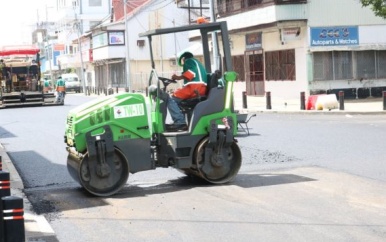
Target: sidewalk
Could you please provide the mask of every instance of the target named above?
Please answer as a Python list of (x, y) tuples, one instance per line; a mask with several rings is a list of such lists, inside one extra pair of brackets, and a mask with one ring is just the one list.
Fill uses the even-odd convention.
[[(386, 112), (383, 108), (383, 98), (373, 98), (349, 100), (344, 100), (344, 110), (340, 110), (340, 106), (338, 104), (338, 108), (329, 110), (328, 109), (320, 110), (301, 110), (300, 95), (298, 99), (287, 99), (275, 97), (271, 97), (271, 109), (267, 109), (267, 102), (266, 97), (248, 96), (246, 102), (248, 108), (243, 108), (243, 104), (242, 95), (237, 95), (235, 92), (235, 109), (243, 113), (271, 112), (297, 112), (307, 114), (328, 113), (332, 113), (369, 114), (386, 114)], [(307, 97), (306, 100), (307, 103)]]
[[(297, 98), (283, 98), (279, 96), (275, 95), (275, 93), (271, 93), (271, 108), (269, 111), (267, 108), (267, 101), (265, 96), (251, 96), (247, 95), (247, 108), (243, 108), (243, 100), (242, 93), (246, 90), (245, 83), (241, 82), (235, 82), (233, 90), (234, 94), (235, 110), (238, 110), (242, 113), (272, 112), (297, 112), (306, 114), (325, 113), (343, 113), (347, 114), (349, 113), (356, 114), (354, 113), (371, 114), (386, 114), (386, 111), (383, 110), (383, 98), (378, 98), (354, 99), (348, 99), (344, 100), (344, 110), (339, 110), (339, 104), (337, 109), (325, 110), (301, 110), (300, 92)], [(306, 104), (307, 102), (308, 96), (306, 94), (305, 98)]]

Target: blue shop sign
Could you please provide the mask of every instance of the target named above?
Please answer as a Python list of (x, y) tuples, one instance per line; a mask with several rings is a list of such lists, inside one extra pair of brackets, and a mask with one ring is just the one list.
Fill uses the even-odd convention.
[(352, 26), (350, 27), (323, 27), (311, 28), (311, 46), (340, 46), (359, 45), (359, 41), (358, 26)]

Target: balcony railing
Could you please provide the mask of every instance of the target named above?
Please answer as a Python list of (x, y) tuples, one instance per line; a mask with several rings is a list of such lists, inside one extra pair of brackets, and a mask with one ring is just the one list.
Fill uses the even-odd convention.
[(273, 5), (294, 4), (302, 4), (307, 3), (307, 0), (218, 0), (217, 5), (218, 14), (222, 17), (228, 16), (259, 8), (262, 8)]

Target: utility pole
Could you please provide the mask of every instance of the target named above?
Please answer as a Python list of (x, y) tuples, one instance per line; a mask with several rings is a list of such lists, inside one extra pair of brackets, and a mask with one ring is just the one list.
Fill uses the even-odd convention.
[(80, 55), (81, 69), (81, 74), (83, 90), (84, 94), (87, 95), (85, 83), (86, 82), (84, 70), (84, 65), (83, 61), (82, 48), (80, 38), (80, 34), (81, 30), (80, 26), (80, 22), (77, 17), (76, 8), (76, 1), (74, 1), (72, 2), (75, 16), (75, 19), (76, 23), (75, 24), (77, 28), (77, 31), (78, 43)]
[(47, 49), (49, 53), (46, 53), (46, 54), (48, 58), (49, 63), (49, 67), (50, 81), (53, 82), (54, 82), (54, 81), (52, 73), (52, 65), (51, 60), (52, 62), (52, 45), (49, 44), (48, 40), (46, 40), (48, 44), (47, 45)]
[[(216, 32), (212, 32), (212, 38), (213, 56), (214, 70), (211, 71), (213, 71), (218, 70), (220, 65), (219, 64), (220, 60), (219, 59), (218, 47), (217, 38), (217, 34)], [(214, 12), (214, 0), (210, 0), (210, 14), (211, 22), (216, 22), (216, 18)]]
[(129, 92), (131, 92), (131, 88), (130, 75), (130, 65), (129, 46), (129, 39), (128, 32), (127, 13), (127, 0), (123, 0), (124, 10), (125, 33), (125, 43), (126, 51), (125, 55), (126, 59), (126, 66), (125, 64), (126, 70), (126, 85)]
[[(176, 66), (178, 65), (177, 62), (178, 64), (177, 49), (177, 44), (176, 37), (176, 33), (172, 33), (174, 34), (174, 46), (175, 56), (175, 60)], [(172, 24), (173, 22), (173, 27), (175, 27), (175, 19), (173, 19)]]
[[(46, 31), (46, 37), (47, 49), (49, 53), (46, 53), (46, 54), (48, 58), (47, 58), (49, 62), (49, 67), (50, 81), (53, 82), (54, 82), (53, 76), (52, 73), (52, 55), (53, 51), (52, 46), (53, 48), (52, 44), (49, 44), (49, 36)], [(47, 5), (45, 5), (46, 17), (46, 30), (48, 27), (48, 9)]]

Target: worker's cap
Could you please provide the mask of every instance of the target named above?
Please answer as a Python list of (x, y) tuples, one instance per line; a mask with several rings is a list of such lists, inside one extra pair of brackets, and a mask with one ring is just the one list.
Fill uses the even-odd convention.
[(185, 52), (181, 54), (178, 60), (178, 65), (181, 66), (182, 66), (182, 62), (181, 64), (182, 58), (189, 59), (187, 58), (192, 58), (193, 56), (194, 55), (190, 52)]

